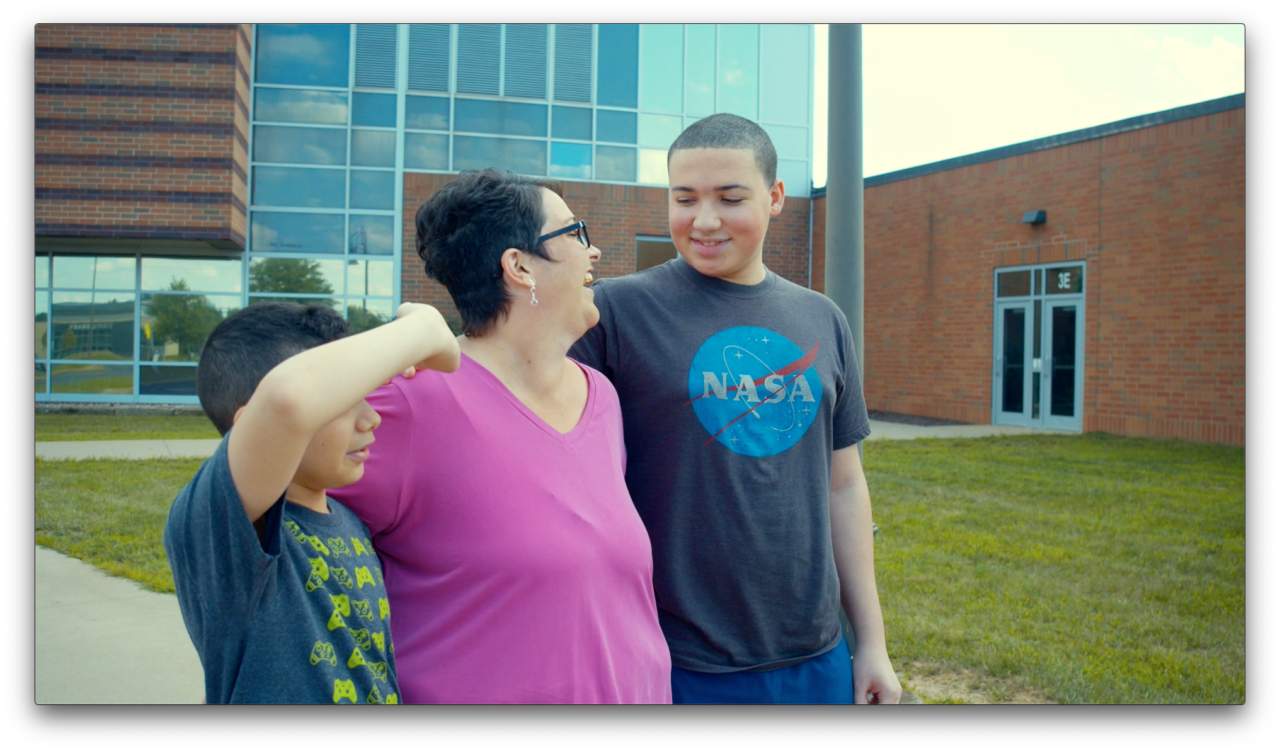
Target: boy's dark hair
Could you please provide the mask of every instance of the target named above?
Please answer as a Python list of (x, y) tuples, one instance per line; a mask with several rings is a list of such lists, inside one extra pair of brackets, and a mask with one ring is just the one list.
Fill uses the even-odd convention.
[(464, 334), (473, 337), (483, 336), (509, 311), (512, 300), (505, 287), (499, 259), (508, 248), (517, 248), (551, 261), (537, 241), (545, 221), (541, 190), (545, 188), (561, 196), (561, 187), (554, 181), (521, 176), (509, 171), (485, 170), (465, 170), (425, 201), (416, 214), (416, 246), (428, 276), (438, 281), (448, 290), (462, 318)]
[(197, 393), (203, 410), (221, 434), (225, 435), (232, 425), (235, 412), (249, 401), (262, 378), (279, 363), (300, 352), (344, 337), (350, 333), (350, 324), (325, 304), (316, 303), (305, 306), (297, 303), (272, 301), (255, 303), (229, 316), (218, 324), (209, 335), (201, 354), (196, 376)]
[(777, 166), (777, 156), (775, 148), (768, 134), (756, 123), (737, 115), (726, 113), (717, 113), (699, 120), (684, 130), (673, 143), (668, 152), (667, 162), (669, 167), (672, 156), (677, 150), (703, 148), (736, 149), (747, 149), (753, 152), (757, 167), (765, 179), (766, 187), (771, 188), (776, 180)]

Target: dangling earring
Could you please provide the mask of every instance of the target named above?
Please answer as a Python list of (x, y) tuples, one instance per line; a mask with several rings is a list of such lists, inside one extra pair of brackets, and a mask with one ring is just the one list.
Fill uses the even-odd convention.
[(531, 306), (536, 307), (539, 303), (536, 297), (536, 285), (531, 285)]

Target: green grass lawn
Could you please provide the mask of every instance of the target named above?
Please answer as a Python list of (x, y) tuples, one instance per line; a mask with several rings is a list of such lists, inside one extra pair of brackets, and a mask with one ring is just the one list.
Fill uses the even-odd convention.
[(36, 413), (35, 418), (36, 441), (127, 440), (162, 439), (199, 439), (220, 437), (211, 422), (204, 415), (109, 415)]
[[(975, 672), (1001, 682), (1024, 683), (1062, 703), (1236, 703), (1244, 701), (1244, 453), (1238, 448), (1092, 434), (1084, 436), (1008, 436), (996, 438), (868, 442), (864, 458), (880, 531), (876, 539), (877, 573), (891, 658), (900, 669), (910, 661)], [(36, 462), (36, 541), (163, 592), (173, 589), (160, 540), (169, 503), (198, 467), (199, 460)]]

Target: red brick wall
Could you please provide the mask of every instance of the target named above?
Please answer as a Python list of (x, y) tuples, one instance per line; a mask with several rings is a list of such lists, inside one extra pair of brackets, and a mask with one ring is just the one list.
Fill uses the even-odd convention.
[(203, 240), (215, 247), (233, 250), (244, 248), (247, 159), (249, 24), (152, 26), (42, 24), (36, 27), (36, 236), (41, 237), (99, 237)]
[[(865, 193), (866, 312), (865, 317), (866, 397), (870, 409), (986, 423), (991, 419), (993, 272), (997, 267), (1072, 259), (1086, 260), (1084, 429), (1244, 445), (1244, 110), (1238, 109), (871, 187)], [(825, 198), (815, 204), (814, 287), (822, 290)], [(1020, 223), (1022, 213), (1045, 208), (1049, 221), (1039, 227)]]

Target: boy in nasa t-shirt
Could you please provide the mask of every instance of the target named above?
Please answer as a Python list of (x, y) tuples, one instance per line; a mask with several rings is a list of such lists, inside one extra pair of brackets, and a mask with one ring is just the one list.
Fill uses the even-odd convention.
[[(601, 322), (575, 344), (569, 355), (606, 373), (620, 394), (628, 459), (627, 484), (653, 544), (655, 589), (661, 625), (673, 656), (673, 700), (678, 703), (895, 703), (902, 693), (886, 651), (874, 573), (870, 502), (856, 446), (870, 432), (852, 340), (844, 315), (828, 298), (779, 277), (765, 268), (761, 257), (769, 218), (781, 213), (784, 191), (776, 176), (776, 152), (762, 128), (742, 118), (721, 113), (696, 122), (677, 139), (669, 153), (671, 235), (681, 257), (656, 268), (593, 285)], [(858, 643), (852, 666), (837, 614), (843, 601)]]

